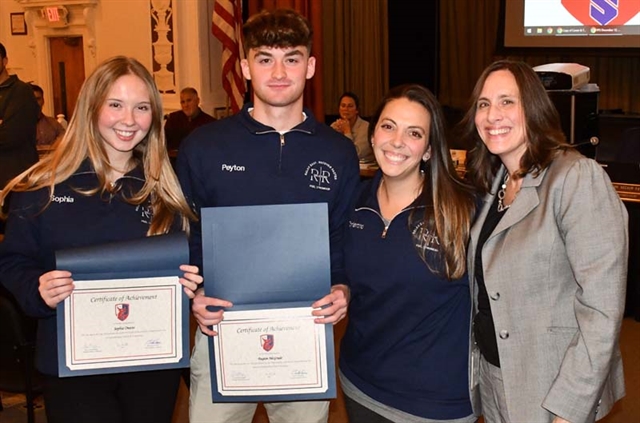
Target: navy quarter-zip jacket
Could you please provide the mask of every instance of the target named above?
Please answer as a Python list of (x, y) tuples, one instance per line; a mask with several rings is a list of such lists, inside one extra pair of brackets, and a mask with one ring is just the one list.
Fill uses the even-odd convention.
[[(194, 130), (183, 143), (179, 151), (177, 162), (177, 172), (184, 192), (198, 214), (202, 207), (314, 203), (328, 203), (332, 278), (332, 284), (346, 283), (342, 257), (343, 227), (348, 215), (354, 192), (359, 182), (359, 165), (355, 147), (348, 139), (326, 125), (315, 120), (310, 110), (304, 109), (306, 120), (283, 134), (253, 119), (249, 113), (250, 105), (246, 105), (241, 112), (228, 118), (210, 123)], [(190, 244), (192, 263), (202, 266), (201, 235), (199, 224), (192, 225)]]
[[(418, 200), (395, 216), (387, 225), (381, 216), (376, 194), (381, 180), (381, 171), (373, 179), (363, 182), (354, 211), (349, 218), (345, 240), (345, 263), (351, 294), (348, 325), (341, 344), (339, 367), (344, 376), (361, 391), (378, 402), (413, 415), (434, 420), (447, 420), (466, 417), (472, 414), (468, 385), (468, 359), (470, 303), (469, 285), (467, 276), (451, 281), (432, 273), (419, 255), (412, 234), (423, 223), (420, 219), (410, 227), (409, 218), (413, 210), (421, 216), (424, 206)], [(438, 248), (439, 241), (436, 234), (427, 233), (419, 244), (428, 253)]]
[[(56, 269), (55, 258), (56, 250), (141, 238), (145, 237), (149, 227), (152, 215), (150, 204), (133, 205), (126, 202), (121, 195), (130, 196), (141, 189), (145, 181), (142, 170), (139, 166), (119, 179), (120, 190), (114, 194), (106, 193), (87, 196), (79, 193), (76, 189), (87, 190), (99, 186), (98, 178), (87, 159), (80, 168), (65, 181), (56, 185), (49, 205), (42, 211), (50, 196), (48, 188), (33, 191), (12, 193), (11, 203), (4, 241), (0, 243), (0, 281), (14, 296), (26, 314), (39, 319), (36, 346), (36, 367), (43, 373), (54, 376), (58, 375), (56, 310), (47, 306), (38, 291), (40, 275)], [(177, 218), (174, 227), (180, 222)]]

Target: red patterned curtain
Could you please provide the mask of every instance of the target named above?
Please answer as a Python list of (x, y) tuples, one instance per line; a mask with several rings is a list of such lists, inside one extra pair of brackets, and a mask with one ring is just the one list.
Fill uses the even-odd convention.
[(264, 9), (289, 8), (297, 11), (308, 19), (313, 29), (313, 49), (312, 54), (316, 59), (316, 72), (314, 77), (307, 82), (304, 95), (304, 105), (312, 110), (317, 120), (324, 122), (323, 83), (322, 74), (323, 64), (322, 60), (323, 56), (322, 45), (322, 2), (315, 0), (248, 0), (248, 7), (249, 15), (252, 15)]

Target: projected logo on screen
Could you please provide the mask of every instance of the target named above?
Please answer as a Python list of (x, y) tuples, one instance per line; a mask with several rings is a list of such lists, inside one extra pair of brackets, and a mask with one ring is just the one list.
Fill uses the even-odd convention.
[(562, 0), (562, 4), (565, 8), (569, 12), (584, 25), (623, 25), (640, 12), (640, 1), (636, 0)]

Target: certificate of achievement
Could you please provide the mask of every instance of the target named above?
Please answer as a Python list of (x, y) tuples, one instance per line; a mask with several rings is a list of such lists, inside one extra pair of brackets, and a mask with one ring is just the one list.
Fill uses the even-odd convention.
[(65, 325), (66, 365), (70, 370), (93, 369), (151, 364), (178, 363), (182, 357), (182, 350), (177, 341), (182, 338), (182, 325), (175, 325), (177, 316), (181, 316), (181, 286), (177, 276), (167, 277), (92, 281), (76, 281), (74, 291), (64, 302)]
[(218, 335), (209, 339), (212, 395), (213, 402), (240, 402), (310, 400), (336, 398), (336, 391), (333, 328), (331, 324), (322, 325), (313, 323), (311, 304), (329, 293), (331, 284), (328, 218), (327, 203), (297, 204), (201, 208), (203, 261), (205, 272), (204, 288), (206, 295), (231, 301), (235, 306), (224, 311), (224, 319), (217, 326)]
[(80, 248), (56, 251), (56, 268), (71, 271), (75, 287), (70, 296), (57, 306), (58, 357), (58, 374), (63, 377), (189, 367), (189, 302), (179, 281), (181, 274), (179, 266), (188, 262), (188, 244), (185, 234), (179, 233)]
[(325, 327), (314, 323), (310, 307), (258, 310), (232, 311), (225, 312), (224, 320), (218, 324), (217, 329), (219, 335), (214, 338), (217, 385), (219, 394), (231, 396), (300, 394), (305, 393), (323, 393), (328, 391)]

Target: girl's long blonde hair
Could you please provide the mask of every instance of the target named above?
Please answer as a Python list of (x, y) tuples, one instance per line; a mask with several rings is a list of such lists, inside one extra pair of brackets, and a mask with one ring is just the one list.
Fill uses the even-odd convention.
[(161, 99), (153, 78), (144, 66), (135, 59), (118, 55), (100, 64), (85, 81), (81, 89), (74, 112), (64, 137), (53, 144), (51, 152), (43, 156), (40, 161), (10, 181), (0, 193), (0, 206), (2, 206), (10, 192), (33, 191), (47, 187), (52, 197), (56, 185), (68, 179), (88, 157), (100, 183), (94, 188), (78, 192), (89, 195), (112, 190), (107, 175), (112, 168), (97, 124), (100, 112), (111, 88), (117, 79), (126, 75), (138, 76), (146, 85), (149, 93), (152, 113), (152, 121), (148, 135), (134, 148), (133, 157), (134, 165), (144, 167), (145, 182), (141, 190), (126, 199), (130, 204), (138, 205), (150, 200), (153, 212), (153, 217), (147, 235), (167, 233), (173, 224), (175, 217), (181, 220), (181, 226), (184, 231), (188, 231), (190, 219), (196, 219), (193, 211), (189, 208), (172, 167), (167, 153), (162, 122), (163, 113)]

